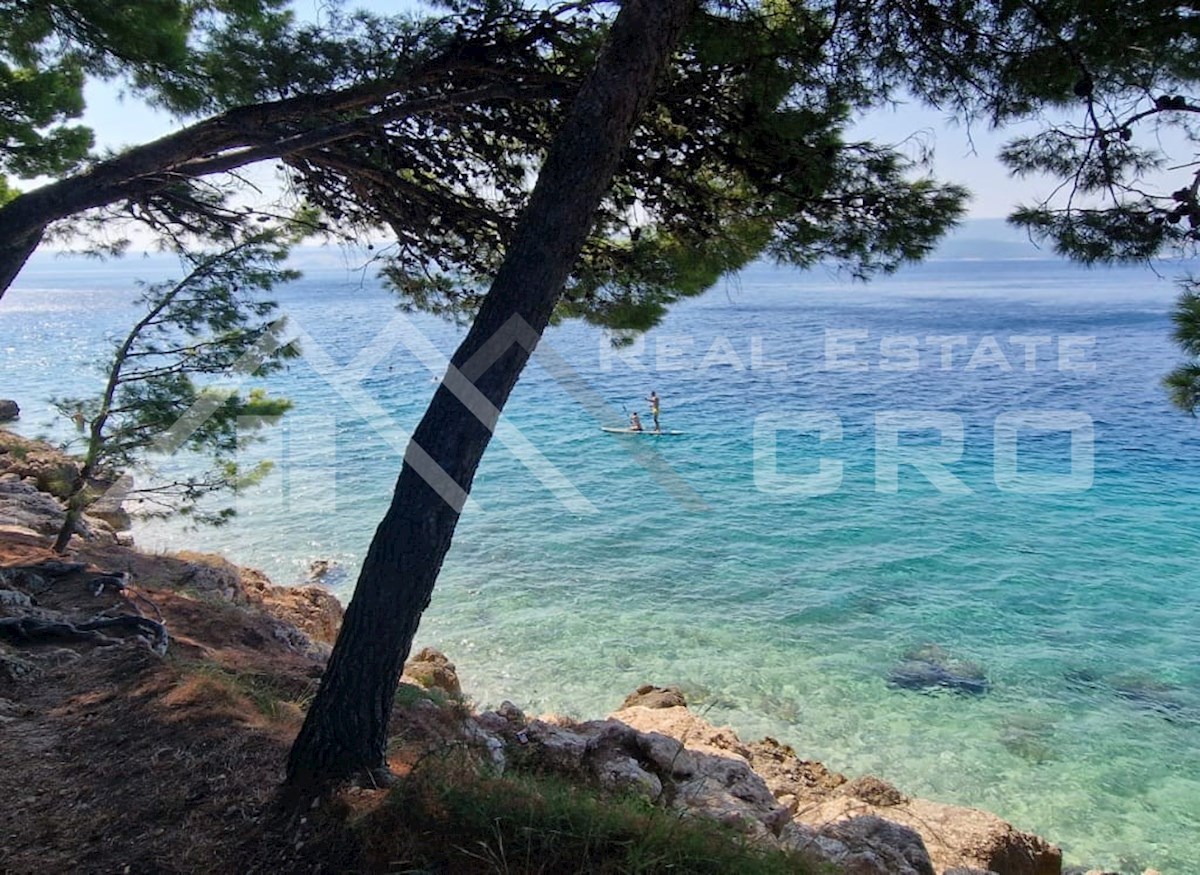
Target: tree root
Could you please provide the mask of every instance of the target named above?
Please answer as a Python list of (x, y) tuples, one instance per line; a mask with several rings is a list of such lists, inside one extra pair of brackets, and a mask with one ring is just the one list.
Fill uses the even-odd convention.
[(92, 642), (102, 646), (118, 645), (122, 639), (110, 637), (99, 630), (123, 630), (147, 639), (151, 650), (161, 655), (166, 653), (169, 640), (166, 628), (163, 624), (143, 617), (128, 615), (108, 618), (98, 618), (77, 624), (39, 619), (34, 617), (0, 618), (0, 637), (17, 644), (25, 644), (48, 640), (79, 640)]

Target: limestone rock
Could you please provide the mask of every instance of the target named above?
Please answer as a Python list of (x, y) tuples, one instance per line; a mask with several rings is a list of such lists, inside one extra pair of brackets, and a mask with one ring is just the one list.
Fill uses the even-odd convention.
[(11, 399), (0, 399), (0, 422), (11, 421), (19, 418), (20, 412), (19, 404)]
[[(315, 641), (332, 646), (336, 639), (344, 612), (338, 600), (325, 588), (315, 585), (287, 587), (269, 585), (256, 592), (264, 608), (273, 616), (294, 626)], [(246, 570), (242, 568), (243, 576), (242, 585), (247, 586), (243, 574)]]
[(258, 607), (279, 622), (274, 631), (275, 637), (294, 650), (319, 658), (327, 657), (341, 625), (343, 610), (336, 598), (323, 587), (312, 585), (293, 587), (275, 586), (262, 571), (235, 565), (218, 555), (184, 551), (177, 553), (176, 585), (239, 605)]
[(489, 762), (497, 772), (502, 774), (507, 766), (507, 758), (505, 754), (505, 745), (501, 738), (485, 729), (476, 721), (467, 720), (464, 726), (464, 736), (468, 743), (485, 752)]
[(579, 775), (583, 770), (583, 760), (588, 751), (588, 739), (584, 734), (573, 729), (548, 723), (541, 720), (532, 720), (519, 737), (536, 752), (538, 765), (559, 773), (570, 775)]
[[(664, 705), (661, 688), (649, 687), (638, 693), (656, 706), (628, 704), (603, 721), (579, 723), (562, 718), (526, 720), (524, 713), (507, 702), (496, 711), (474, 718), (476, 735), (507, 741), (510, 751), (542, 768), (570, 776), (591, 778), (602, 786), (630, 791), (689, 815), (706, 816), (735, 827), (757, 840), (810, 853), (853, 875), (927, 875), (957, 868), (968, 875), (1059, 875), (1061, 854), (1039, 838), (1020, 832), (991, 814), (907, 797), (887, 782), (870, 775), (851, 781), (817, 763), (800, 759), (793, 749), (769, 738), (747, 745), (729, 728), (711, 725), (681, 705)], [(432, 667), (450, 665), (443, 655), (434, 651), (418, 654), (418, 663)]]
[(796, 823), (789, 824), (782, 830), (780, 845), (785, 848), (806, 853), (836, 867), (836, 871), (853, 875), (920, 875), (933, 871), (918, 837), (903, 828), (879, 818), (859, 818), (858, 822), (848, 821), (818, 830), (809, 826)]
[(58, 500), (40, 491), (33, 479), (23, 479), (12, 472), (0, 475), (0, 524), (28, 529), (43, 535), (54, 535), (61, 528), (65, 515), (62, 507)]
[(880, 808), (898, 805), (908, 802), (908, 797), (902, 794), (891, 784), (876, 777), (867, 775), (853, 780), (841, 786), (837, 791), (842, 795), (850, 796), (862, 800)]
[(682, 706), (650, 709), (640, 705), (620, 710), (609, 716), (643, 732), (655, 732), (682, 741), (691, 751), (723, 755), (734, 755), (748, 761), (750, 750), (729, 727), (715, 727)]
[(695, 775), (699, 766), (693, 754), (685, 748), (682, 742), (669, 736), (653, 733), (637, 733), (637, 742), (642, 758), (651, 764), (659, 774), (675, 779), (689, 779)]
[(617, 712), (610, 717), (639, 731), (638, 744), (647, 762), (652, 763), (660, 776), (671, 779), (663, 792), (677, 808), (711, 817), (759, 838), (776, 835), (792, 819), (790, 810), (779, 803), (761, 776), (754, 771), (748, 759), (749, 751), (730, 729), (714, 727), (691, 713), (684, 707), (652, 708), (636, 705)]
[(822, 798), (846, 783), (846, 776), (831, 771), (819, 762), (800, 759), (792, 748), (770, 737), (748, 745), (750, 762), (756, 771), (762, 776), (777, 798), (792, 797), (796, 804), (815, 798)]
[(660, 687), (652, 685), (643, 685), (625, 699), (621, 707), (623, 709), (635, 706), (650, 708), (668, 708), (680, 706), (686, 707), (687, 703), (683, 693), (677, 687)]
[(596, 753), (588, 758), (589, 771), (596, 777), (602, 787), (608, 789), (633, 793), (643, 796), (652, 801), (659, 799), (663, 791), (662, 781), (654, 774), (646, 769), (635, 759), (620, 751), (609, 748), (600, 748)]
[(406, 662), (403, 672), (403, 678), (424, 688), (429, 689), (434, 688), (439, 689), (454, 697), (461, 697), (462, 691), (455, 666), (442, 652), (427, 646)]
[(636, 793), (652, 801), (660, 800), (665, 782), (656, 774), (657, 766), (643, 755), (643, 739), (640, 734), (625, 724), (614, 719), (578, 724), (576, 728), (586, 736), (588, 741), (584, 764), (588, 772), (605, 788)]
[(221, 556), (191, 551), (180, 551), (174, 555), (184, 564), (180, 569), (178, 584), (205, 595), (214, 596), (230, 602), (244, 604), (249, 600), (247, 591), (242, 581), (241, 569)]
[(2, 457), (4, 470), (17, 475), (23, 479), (31, 479), (39, 490), (61, 498), (66, 498), (80, 474), (79, 462), (67, 455), (43, 444), (31, 442), (21, 448), (21, 452), (15, 453), (11, 451)]
[(214, 596), (238, 604), (261, 603), (266, 593), (277, 588), (264, 573), (255, 569), (237, 566), (218, 554), (204, 553), (192, 551), (180, 551), (174, 555), (180, 562), (176, 581), (177, 585), (195, 590), (205, 595)]
[(528, 721), (523, 711), (510, 701), (505, 700), (496, 710), (481, 713), (474, 716), (474, 720), (485, 730), (491, 732), (515, 738), (517, 733), (524, 729)]
[(849, 852), (841, 859), (833, 858), (847, 873), (866, 873), (885, 872), (897, 875), (934, 875), (934, 868), (921, 837), (912, 829), (876, 816), (860, 816), (832, 824), (819, 831), (822, 836), (837, 841)]
[(822, 825), (869, 815), (880, 816), (913, 829), (923, 837), (932, 861), (939, 871), (960, 867), (994, 871), (1000, 875), (1060, 875), (1062, 853), (1039, 837), (1019, 831), (996, 816), (986, 812), (914, 798), (901, 803), (879, 807), (855, 796), (838, 794), (809, 804), (798, 811), (797, 819), (809, 825)]
[[(122, 505), (127, 489), (110, 489), (87, 508), (88, 516), (103, 521), (115, 532), (125, 532), (130, 530), (132, 526), (132, 518)], [(128, 483), (133, 484), (131, 478)]]
[(527, 722), (526, 716), (522, 710), (512, 702), (505, 700), (495, 712), (508, 723), (513, 725), (522, 726)]
[[(771, 738), (745, 745), (730, 729), (714, 727), (682, 707), (652, 709), (636, 705), (611, 715), (638, 730), (643, 759), (652, 764), (660, 778), (669, 775), (667, 763), (678, 762), (684, 775), (675, 777), (675, 796), (701, 800), (696, 809), (726, 819), (732, 811), (755, 820), (774, 833), (776, 807), (794, 820), (778, 833), (792, 845), (806, 835), (821, 854), (854, 872), (924, 872), (924, 858), (908, 839), (895, 847), (889, 841), (919, 835), (927, 858), (938, 871), (960, 866), (1007, 875), (1059, 875), (1062, 853), (1037, 836), (1021, 832), (999, 818), (985, 812), (908, 797), (883, 780), (868, 776), (851, 781), (815, 762), (801, 760), (791, 748)], [(903, 869), (875, 846), (881, 842), (906, 855)], [(767, 787), (775, 800), (764, 799), (751, 788)], [(875, 820), (892, 823), (899, 832), (875, 824)], [(859, 821), (854, 828), (838, 826), (849, 821)]]

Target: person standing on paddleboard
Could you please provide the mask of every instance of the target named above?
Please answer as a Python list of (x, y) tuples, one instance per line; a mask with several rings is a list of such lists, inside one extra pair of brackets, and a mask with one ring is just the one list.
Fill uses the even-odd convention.
[(656, 432), (661, 432), (661, 428), (659, 420), (660, 408), (660, 402), (659, 398), (653, 389), (647, 399), (650, 402), (652, 415), (654, 423), (654, 428)]

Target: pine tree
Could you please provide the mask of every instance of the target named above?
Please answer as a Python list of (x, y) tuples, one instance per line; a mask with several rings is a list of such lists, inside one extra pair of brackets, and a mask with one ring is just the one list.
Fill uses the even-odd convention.
[[(265, 462), (248, 472), (237, 466), (236, 451), (252, 432), (278, 420), (292, 405), (285, 399), (268, 397), (263, 390), (228, 391), (206, 383), (209, 378), (270, 373), (298, 352), (282, 343), (283, 319), (271, 319), (277, 306), (260, 295), (300, 275), (282, 265), (300, 232), (297, 225), (258, 227), (212, 252), (188, 253), (183, 258), (189, 272), (180, 280), (148, 284), (137, 301), (145, 313), (115, 347), (112, 357), (104, 363), (105, 387), (97, 397), (59, 399), (55, 405), (86, 433), (83, 462), (67, 496), (67, 514), (53, 548), (64, 553), (85, 509), (100, 496), (101, 485), (116, 482), (123, 499), (138, 500), (146, 513), (183, 514), (199, 522), (220, 524), (233, 515), (233, 508), (207, 509), (202, 500), (215, 494), (250, 486), (270, 469)], [(148, 484), (130, 489), (119, 479), (133, 467), (145, 468), (149, 458), (173, 455), (181, 451), (209, 458), (205, 471), (165, 479), (151, 474)]]

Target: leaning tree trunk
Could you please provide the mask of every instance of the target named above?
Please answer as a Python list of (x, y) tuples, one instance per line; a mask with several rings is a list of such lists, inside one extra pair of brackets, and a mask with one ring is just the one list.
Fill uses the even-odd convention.
[(21, 234), (0, 239), (0, 298), (11, 285), (41, 241), (44, 233), (43, 227)]
[[(635, 124), (671, 54), (695, 0), (625, 0), (614, 23), (606, 46), (550, 150), (506, 256), (480, 311), (410, 442), (389, 510), (376, 530), (319, 690), (288, 758), (288, 783), (294, 788), (316, 787), (364, 772), (386, 769), (385, 751), (389, 718), (400, 672), (451, 541), (462, 507), (498, 416), (546, 325), (589, 232), (597, 208), (612, 179)], [(435, 462), (447, 476), (439, 479)]]
[[(304, 95), (235, 108), (98, 162), (86, 170), (21, 194), (0, 207), (0, 299), (7, 291), (52, 224), (92, 209), (152, 195), (181, 181), (234, 170), (247, 165), (314, 148), (346, 136), (358, 129), (342, 115), (356, 112), (363, 127), (372, 127), (394, 116), (397, 110), (367, 112), (390, 94), (440, 72), (435, 65), (423, 73), (412, 76), (411, 80), (368, 83), (322, 94)], [(326, 119), (300, 136), (270, 132), (302, 119)]]

